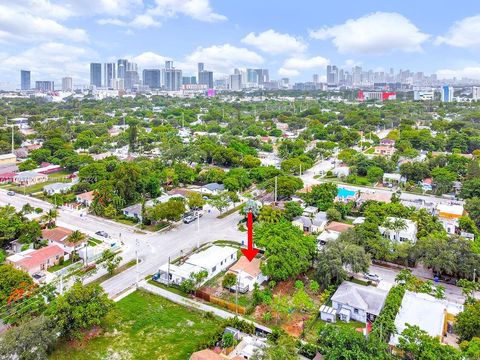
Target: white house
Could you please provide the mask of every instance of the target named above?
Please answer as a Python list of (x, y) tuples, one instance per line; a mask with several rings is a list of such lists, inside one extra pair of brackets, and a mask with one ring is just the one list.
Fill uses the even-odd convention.
[(55, 183), (44, 186), (43, 190), (46, 194), (51, 195), (57, 194), (61, 194), (69, 192), (75, 183), (71, 182), (69, 183)]
[(155, 277), (155, 280), (165, 284), (173, 284), (180, 285), (184, 280), (189, 279), (192, 273), (198, 273), (202, 271), (207, 271), (208, 274), (204, 281), (206, 281), (223, 271), (226, 271), (237, 259), (237, 253), (238, 249), (226, 246), (218, 246), (214, 245), (191, 255), (189, 258), (182, 263), (178, 264), (165, 264), (160, 267), (158, 272)]
[(214, 183), (210, 183), (205, 185), (200, 188), (200, 192), (203, 194), (213, 195), (217, 195), (225, 190), (224, 185), (222, 184)]
[(328, 222), (325, 212), (319, 212), (313, 216), (315, 217), (301, 216), (296, 218), (292, 221), (292, 225), (293, 225), (301, 229), (302, 231), (312, 233), (317, 233), (322, 232)]
[(79, 252), (78, 251), (86, 245), (84, 244), (88, 241), (86, 239), (82, 241), (77, 243), (73, 243), (69, 241), (69, 237), (73, 232), (73, 231), (63, 227), (57, 227), (49, 229), (47, 228), (42, 230), (42, 236), (41, 234), (42, 239), (47, 241), (51, 245), (56, 245), (60, 247), (64, 251), (69, 254), (75, 251)]
[(332, 307), (336, 310), (338, 315), (342, 321), (348, 322), (352, 319), (364, 323), (373, 322), (379, 314), (383, 307), (388, 291), (371, 286), (365, 286), (346, 281), (344, 281), (338, 288), (331, 299), (332, 303)]
[[(236, 275), (237, 277), (238, 288), (239, 292), (244, 293), (248, 292), (253, 290), (255, 284), (259, 285), (268, 280), (268, 277), (263, 274), (260, 268), (260, 259), (256, 258), (250, 261), (243, 255), (229, 270), (228, 272)], [(232, 290), (236, 290), (236, 284), (232, 289)]]
[(406, 324), (415, 325), (433, 337), (437, 337), (441, 340), (446, 333), (454, 318), (459, 313), (463, 311), (463, 305), (451, 303), (446, 300), (437, 299), (427, 294), (406, 291), (403, 297), (400, 309), (395, 319), (395, 324), (398, 334), (393, 334), (390, 340), (389, 344), (394, 346), (399, 343), (399, 336), (406, 327)]
[(386, 220), (391, 223), (392, 223), (398, 220), (402, 220), (406, 226), (404, 228), (396, 230), (394, 229), (390, 229), (385, 226), (379, 226), (379, 230), (382, 235), (392, 241), (398, 241), (403, 242), (407, 241), (415, 243), (417, 239), (417, 226), (416, 222), (408, 219), (404, 219), (392, 217), (388, 217)]
[(319, 308), (320, 314), (321, 321), (322, 320), (331, 323), (335, 323), (336, 321), (337, 311), (331, 307), (326, 305), (321, 305), (320, 310)]

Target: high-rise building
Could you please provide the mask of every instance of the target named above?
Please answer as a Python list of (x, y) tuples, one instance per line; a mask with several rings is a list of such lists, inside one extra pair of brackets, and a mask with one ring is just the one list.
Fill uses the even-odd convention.
[(159, 69), (144, 69), (143, 72), (143, 86), (147, 86), (151, 89), (160, 89), (161, 87), (161, 73)]
[(444, 85), (441, 89), (441, 101), (444, 102), (453, 102), (454, 88), (448, 85)]
[(127, 70), (128, 62), (126, 59), (118, 59), (117, 64), (117, 78), (123, 79), (125, 78), (125, 74)]
[(258, 82), (259, 84), (263, 84), (269, 82), (269, 73), (268, 69), (255, 69), (256, 74), (257, 72)]
[(31, 86), (31, 72), (27, 70), (21, 70), (21, 90), (30, 90)]
[(72, 77), (63, 77), (62, 80), (62, 91), (64, 91), (68, 92), (73, 91), (73, 81)]
[(362, 83), (362, 68), (358, 66), (355, 66), (352, 70), (352, 81), (353, 85), (361, 85)]
[(200, 62), (200, 64), (199, 62), (197, 66), (198, 68), (198, 74), (197, 78), (200, 79), (200, 73), (204, 71), (205, 70), (204, 65), (204, 63)]
[(313, 74), (313, 82), (316, 84), (320, 82), (319, 79), (320, 79), (319, 74)]
[(472, 96), (473, 100), (477, 101), (480, 100), (480, 87), (476, 86), (473, 86), (472, 91)]
[(125, 74), (124, 85), (124, 89), (126, 90), (130, 90), (140, 84), (140, 81), (138, 73), (136, 70), (127, 70)]
[(36, 81), (35, 84), (35, 89), (36, 91), (47, 92), (53, 92), (54, 90), (54, 81)]
[(202, 70), (204, 71), (199, 72), (198, 83), (203, 85), (207, 85), (208, 89), (213, 89), (214, 85), (213, 78), (213, 73), (212, 71), (208, 71)]
[(332, 85), (338, 85), (339, 81), (339, 74), (337, 66), (333, 65), (328, 65), (327, 68), (327, 84)]
[(229, 80), (229, 86), (230, 90), (234, 91), (238, 91), (242, 89), (242, 80), (241, 82), (242, 77), (240, 73), (238, 74), (236, 74), (230, 75)]
[(170, 91), (179, 91), (181, 88), (183, 76), (182, 78), (182, 70), (178, 69), (175, 69), (173, 65), (173, 61), (166, 61), (165, 63), (164, 76), (164, 86), (165, 90)]
[(92, 86), (101, 87), (102, 85), (102, 64), (100, 63), (91, 63), (90, 66), (90, 85)]
[(246, 70), (247, 76), (247, 83), (252, 84), (258, 84), (259, 81), (258, 74), (255, 69), (248, 69)]
[(116, 64), (114, 63), (105, 63), (104, 65), (103, 78), (104, 78), (103, 83), (105, 87), (113, 89), (114, 85), (114, 80), (116, 77)]

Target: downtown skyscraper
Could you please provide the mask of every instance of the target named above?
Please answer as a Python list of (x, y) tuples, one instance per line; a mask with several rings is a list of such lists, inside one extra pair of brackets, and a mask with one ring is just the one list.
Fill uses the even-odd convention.
[(30, 90), (31, 88), (31, 72), (27, 70), (21, 70), (21, 90)]
[(91, 86), (102, 87), (102, 64), (100, 63), (91, 63), (90, 66), (90, 84)]

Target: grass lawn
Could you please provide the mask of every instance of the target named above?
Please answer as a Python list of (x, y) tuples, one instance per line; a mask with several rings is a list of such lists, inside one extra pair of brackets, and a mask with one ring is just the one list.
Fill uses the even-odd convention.
[(365, 324), (357, 321), (344, 322), (338, 319), (334, 324), (330, 324), (322, 320), (318, 317), (311, 325), (308, 329), (305, 330), (305, 335), (304, 340), (314, 343), (318, 337), (318, 334), (321, 329), (326, 326), (335, 326), (345, 328), (357, 329), (358, 328), (365, 328), (366, 326)]
[[(100, 284), (103, 282), (124, 271), (136, 265), (136, 260), (132, 260), (127, 263), (121, 266), (114, 270), (113, 274), (106, 274), (101, 276), (93, 281), (91, 282), (94, 283)], [(97, 267), (101, 267), (101, 264), (100, 266)]]
[(72, 264), (72, 263), (71, 259), (63, 261), (63, 264), (55, 265), (51, 267), (50, 266), (47, 270), (52, 273), (57, 271)]
[(94, 247), (102, 243), (103, 242), (97, 239), (91, 238), (89, 238), (88, 242), (88, 246), (90, 247)]
[(183, 360), (188, 359), (191, 353), (197, 350), (197, 346), (204, 341), (209, 340), (217, 333), (220, 320), (206, 318), (201, 312), (180, 306), (158, 296), (141, 291), (136, 291), (117, 303), (115, 309), (106, 321), (106, 333), (96, 338), (92, 339), (85, 345), (79, 348), (73, 347), (69, 344), (61, 344), (49, 359), (60, 360), (127, 359), (150, 359)]

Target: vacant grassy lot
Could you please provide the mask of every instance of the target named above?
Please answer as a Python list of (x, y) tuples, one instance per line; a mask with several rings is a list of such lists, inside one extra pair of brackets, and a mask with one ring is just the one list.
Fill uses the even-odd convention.
[(60, 360), (125, 359), (157, 359), (180, 360), (188, 359), (191, 353), (197, 350), (197, 346), (214, 335), (219, 325), (219, 320), (206, 318), (202, 313), (175, 304), (163, 298), (141, 291), (137, 291), (117, 303), (115, 309), (107, 320), (107, 329), (104, 334), (88, 341), (85, 345), (74, 347), (70, 344), (62, 344), (50, 358)]

